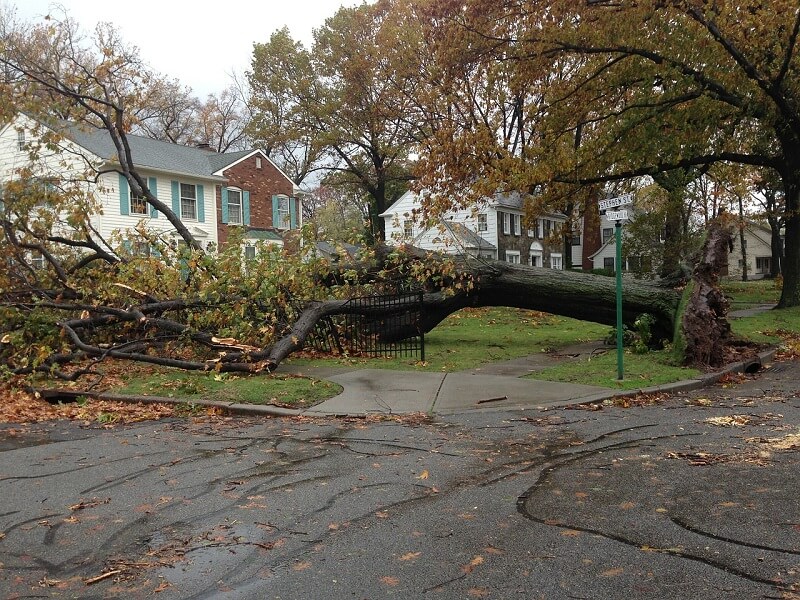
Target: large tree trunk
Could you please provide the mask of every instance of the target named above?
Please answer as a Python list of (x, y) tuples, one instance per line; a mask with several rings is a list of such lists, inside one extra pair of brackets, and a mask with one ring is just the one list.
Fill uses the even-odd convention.
[[(471, 291), (439, 292), (423, 294), (423, 315), (420, 327), (426, 332), (431, 330), (450, 314), (466, 307), (503, 306), (536, 310), (609, 325), (616, 325), (616, 288), (615, 279), (603, 276), (476, 259), (466, 257), (454, 259), (457, 272), (468, 272), (475, 282)], [(673, 338), (676, 311), (681, 297), (673, 290), (635, 281), (626, 281), (623, 286), (623, 322), (632, 327), (637, 318), (646, 312), (654, 317), (653, 338), (659, 341)], [(318, 321), (325, 317), (353, 311), (345, 301), (314, 302), (307, 307), (288, 333), (272, 347), (267, 360), (270, 369), (275, 369), (285, 357), (302, 347)], [(398, 337), (398, 331), (391, 331), (391, 337)]]
[(732, 225), (729, 218), (723, 216), (709, 222), (707, 237), (702, 250), (701, 259), (694, 270), (691, 293), (682, 318), (681, 331), (686, 344), (684, 358), (687, 364), (706, 365), (716, 367), (724, 364), (724, 348), (730, 336), (730, 326), (726, 317), (728, 306), (728, 301), (718, 285), (720, 271), (727, 263), (727, 256), (732, 244)]

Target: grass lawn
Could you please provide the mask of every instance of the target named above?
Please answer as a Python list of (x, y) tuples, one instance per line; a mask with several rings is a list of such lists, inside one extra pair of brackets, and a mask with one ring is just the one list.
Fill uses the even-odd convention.
[(730, 301), (730, 306), (731, 310), (743, 309), (766, 304), (773, 304), (777, 303), (780, 297), (781, 291), (777, 286), (775, 280), (764, 280), (746, 281), (724, 280), (721, 285), (724, 292)]
[(417, 358), (312, 357), (289, 357), (284, 364), (321, 366), (354, 365), (364, 368), (383, 368), (401, 370), (443, 371), (450, 372), (471, 369), (486, 363), (501, 361), (542, 352), (547, 352), (578, 343), (603, 339), (609, 332), (608, 326), (532, 311), (508, 308), (482, 308), (478, 309), (464, 309), (451, 315), (425, 336), (425, 363), (420, 362)]
[(643, 354), (636, 354), (626, 351), (623, 358), (623, 380), (618, 380), (616, 348), (587, 360), (566, 362), (531, 374), (525, 377), (533, 379), (592, 385), (624, 390), (637, 389), (694, 378), (701, 374), (698, 369), (678, 366), (674, 365), (674, 357), (670, 352), (665, 350)]
[(146, 375), (134, 375), (121, 385), (108, 391), (118, 394), (142, 396), (161, 396), (179, 399), (190, 403), (199, 399), (265, 405), (269, 404), (299, 408), (307, 407), (334, 396), (341, 392), (341, 386), (332, 382), (281, 374), (250, 376), (164, 370), (154, 370)]

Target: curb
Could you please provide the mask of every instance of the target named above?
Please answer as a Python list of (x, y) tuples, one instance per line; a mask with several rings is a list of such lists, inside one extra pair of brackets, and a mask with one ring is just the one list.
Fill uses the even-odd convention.
[(304, 412), (299, 409), (293, 409), (269, 405), (256, 405), (198, 399), (193, 401), (169, 397), (149, 396), (134, 396), (98, 393), (86, 393), (82, 395), (100, 400), (162, 404), (185, 404), (219, 409), (232, 414), (259, 416), (297, 416)]

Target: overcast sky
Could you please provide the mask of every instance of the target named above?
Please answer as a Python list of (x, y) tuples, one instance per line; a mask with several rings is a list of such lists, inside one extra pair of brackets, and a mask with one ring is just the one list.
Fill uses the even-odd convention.
[(312, 30), (321, 26), (327, 17), (332, 16), (340, 6), (361, 5), (361, 0), (225, 0), (218, 2), (204, 2), (180, 0), (65, 0), (55, 3), (50, 0), (3, 0), (4, 4), (16, 7), (16, 14), (21, 20), (32, 21), (51, 12), (51, 7), (61, 4), (85, 31), (91, 32), (98, 22), (111, 22), (117, 27), (125, 41), (139, 48), (141, 57), (158, 72), (176, 78), (202, 98), (209, 93), (218, 93), (231, 84), (231, 73), (243, 74), (250, 66), (253, 43), (267, 41), (274, 30), (288, 26), (294, 38), (309, 46), (312, 40)]

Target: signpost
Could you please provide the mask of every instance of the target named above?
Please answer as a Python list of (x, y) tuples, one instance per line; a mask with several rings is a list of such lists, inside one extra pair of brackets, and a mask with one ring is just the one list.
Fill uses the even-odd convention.
[(616, 255), (615, 259), (616, 289), (616, 331), (618, 380), (622, 380), (624, 375), (623, 362), (623, 330), (622, 307), (622, 270), (621, 266), (622, 228), (622, 221), (628, 219), (628, 210), (608, 210), (631, 204), (633, 200), (633, 194), (626, 194), (618, 197), (600, 200), (599, 205), (600, 210), (605, 210), (607, 219), (616, 221), (615, 228)]

